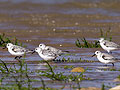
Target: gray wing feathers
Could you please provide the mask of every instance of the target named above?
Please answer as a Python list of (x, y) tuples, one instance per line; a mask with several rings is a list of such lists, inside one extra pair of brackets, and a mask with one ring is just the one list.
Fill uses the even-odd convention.
[(25, 52), (26, 50), (26, 49), (19, 46), (18, 46), (15, 45), (11, 47), (11, 49), (15, 52)]
[(102, 54), (104, 59), (107, 60), (116, 60), (116, 58), (106, 53), (104, 53)]
[(52, 52), (56, 54), (62, 54), (62, 50), (49, 46), (46, 46), (46, 49), (51, 51)]
[(20, 46), (15, 45), (10, 48), (15, 52), (24, 52), (26, 53), (33, 52)]
[(110, 41), (105, 40), (105, 42), (104, 42), (106, 46), (111, 47), (120, 48), (120, 45), (117, 44), (113, 42), (108, 42)]
[(42, 54), (45, 55), (55, 57), (57, 57), (57, 54), (54, 53), (49, 50), (42, 50)]

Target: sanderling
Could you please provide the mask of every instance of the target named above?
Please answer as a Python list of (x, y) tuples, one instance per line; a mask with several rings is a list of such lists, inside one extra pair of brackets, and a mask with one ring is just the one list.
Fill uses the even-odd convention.
[(54, 53), (49, 50), (44, 49), (43, 51), (40, 47), (36, 47), (38, 48), (35, 48), (35, 50), (39, 55), (41, 58), (47, 61), (49, 60), (53, 60), (57, 58), (59, 55), (58, 55)]
[(14, 45), (12, 43), (8, 43), (6, 46), (8, 49), (9, 53), (15, 56), (16, 56), (15, 59), (19, 58), (19, 59), (24, 55), (27, 53), (32, 52), (34, 51), (31, 51), (20, 46)]
[(47, 46), (44, 44), (39, 44), (39, 46), (42, 50), (46, 49), (44, 50), (49, 50), (49, 51), (54, 53), (58, 55), (60, 55), (68, 53), (70, 51), (63, 51), (59, 49), (49, 46)]
[(120, 45), (119, 45), (115, 43), (104, 39), (105, 38), (100, 38), (99, 42), (100, 42), (101, 47), (109, 53), (113, 50), (119, 49), (120, 47)]
[(94, 55), (92, 57), (96, 55), (99, 61), (105, 64), (112, 63), (113, 67), (114, 66), (114, 62), (120, 61), (118, 59), (109, 54), (100, 52), (101, 51), (96, 51)]

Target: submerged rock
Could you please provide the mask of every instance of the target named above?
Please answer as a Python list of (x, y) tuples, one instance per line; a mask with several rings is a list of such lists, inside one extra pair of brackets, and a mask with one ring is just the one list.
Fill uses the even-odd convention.
[(70, 71), (73, 72), (85, 72), (84, 68), (80, 67), (75, 67), (77, 68), (74, 68)]
[(120, 90), (120, 85), (117, 86), (110, 89), (108, 90)]

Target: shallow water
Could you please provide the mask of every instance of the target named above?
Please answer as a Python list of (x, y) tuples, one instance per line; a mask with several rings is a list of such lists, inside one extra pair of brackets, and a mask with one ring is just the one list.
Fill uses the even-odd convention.
[[(72, 54), (68, 56), (66, 55), (61, 56), (56, 59), (62, 59), (63, 57), (78, 60), (81, 58), (83, 60), (92, 60), (97, 61), (97, 60), (94, 56), (94, 58), (91, 57), (96, 50), (101, 50), (99, 51), (105, 52), (103, 49), (99, 48), (91, 48), (79, 48), (75, 46), (75, 40), (78, 38), (86, 37), (87, 40), (92, 41), (97, 40), (100, 36), (100, 29), (102, 29), (106, 31), (110, 28), (111, 33), (108, 35), (113, 37), (113, 41), (119, 44), (120, 44), (120, 38), (119, 40), (120, 34), (120, 9), (119, 5), (120, 1), (118, 0), (76, 0), (78, 1), (70, 0), (16, 0), (1, 0), (0, 3), (0, 34), (4, 33), (8, 36), (10, 37), (14, 37), (15, 36), (21, 43), (22, 41), (24, 45), (27, 45), (27, 48), (33, 49), (39, 45), (39, 43), (45, 43), (45, 44), (53, 46), (60, 49), (70, 51), (71, 53)], [(55, 63), (55, 65), (59, 66), (72, 65), (75, 67), (82, 67), (87, 68), (88, 66), (88, 69), (84, 74), (88, 77), (92, 78), (92, 80), (85, 80), (80, 83), (82, 88), (83, 87), (90, 87), (92, 86), (97, 87), (101, 87), (102, 83), (106, 85), (111, 87), (115, 86), (120, 82), (113, 82), (113, 81), (120, 73), (119, 71), (111, 71), (109, 69), (106, 71), (103, 70), (104, 64), (103, 64), (99, 62), (95, 62), (93, 63)], [(9, 54), (6, 50), (1, 49), (0, 54), (1, 59), (7, 62), (14, 61), (15, 63), (14, 57)], [(48, 82), (47, 85), (48, 86), (55, 88), (59, 88), (63, 86), (65, 82), (55, 82), (55, 85), (50, 82), (52, 81), (45, 78), (45, 81)], [(37, 62), (42, 59), (36, 54), (32, 55), (27, 55), (26, 58), (27, 61), (33, 61)], [(29, 69), (34, 70), (43, 68), (45, 67), (35, 63), (28, 63)], [(66, 75), (70, 74), (70, 69), (61, 69), (57, 68), (54, 72), (65, 72)], [(118, 50), (113, 52), (113, 55), (119, 58), (120, 58), (120, 50)], [(42, 84), (37, 83), (39, 82), (34, 82), (32, 87), (38, 87)], [(115, 69), (119, 70), (120, 66), (119, 63), (115, 63)], [(69, 88), (70, 83), (67, 83), (65, 87), (66, 87), (65, 90), (69, 90), (70, 86)], [(112, 67), (111, 63), (108, 67)], [(71, 83), (74, 84), (76, 83)]]

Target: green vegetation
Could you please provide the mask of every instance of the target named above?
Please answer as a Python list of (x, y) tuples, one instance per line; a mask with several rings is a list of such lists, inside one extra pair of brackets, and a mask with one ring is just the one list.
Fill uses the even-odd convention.
[[(18, 66), (17, 66), (14, 64), (12, 64), (12, 68), (11, 66), (9, 69), (7, 65), (4, 61), (0, 60), (2, 63), (1, 68), (0, 66), (0, 71), (2, 75), (2, 78), (1, 76), (0, 81), (2, 86), (2, 82), (7, 78), (13, 79), (15, 82), (16, 83), (12, 84), (13, 88), (15, 88), (15, 90), (26, 90), (23, 88), (27, 88), (22, 86), (26, 84), (28, 89), (29, 90), (30, 90), (31, 86), (30, 81), (31, 83), (30, 77), (27, 75), (31, 72), (28, 72), (27, 64), (25, 63), (24, 59), (20, 59), (22, 60), (18, 60)], [(3, 87), (0, 87), (0, 89), (6, 89), (6, 86), (9, 86), (9, 84), (6, 84), (5, 88), (3, 84)], [(11, 87), (7, 87), (8, 89), (9, 90), (10, 88)]]
[(120, 81), (120, 75), (119, 75), (117, 77)]
[(101, 90), (105, 90), (105, 85), (103, 83), (102, 86)]
[[(43, 79), (42, 78), (42, 77), (46, 77), (54, 81), (60, 81), (69, 82), (73, 81), (77, 83), (78, 86), (75, 88), (80, 88), (80, 81), (84, 80), (88, 80), (90, 78), (86, 78), (83, 74), (84, 73), (80, 73), (76, 75), (72, 73), (68, 75), (65, 75), (65, 74), (61, 72), (59, 73), (54, 71), (54, 70), (56, 66), (53, 69), (51, 66), (49, 63), (50, 62), (45, 61), (43, 62), (47, 63), (47, 68), (49, 69), (45, 70), (39, 70), (34, 72), (29, 70), (27, 64), (24, 59), (19, 59), (18, 58), (17, 63), (5, 63), (4, 61), (0, 60), (1, 61), (0, 66), (1, 64), (0, 69), (1, 76), (0, 79), (0, 89), (5, 90), (37, 90), (35, 89), (39, 90), (43, 89), (44, 90), (58, 90), (54, 88), (54, 89), (47, 87), (46, 86)], [(36, 81), (40, 81), (42, 86), (38, 88), (34, 88), (31, 83), (37, 80), (32, 80), (29, 75), (35, 73), (37, 73), (37, 76), (41, 79)], [(10, 79), (10, 81), (9, 82), (5, 84), (3, 83), (5, 79)], [(11, 81), (12, 79), (12, 83), (8, 83)], [(62, 88), (64, 88), (63, 86)]]
[[(55, 89), (47, 87), (46, 87), (44, 82), (42, 78), (40, 77), (39, 76), (40, 80), (42, 86), (37, 88), (32, 87), (31, 83), (36, 80), (32, 80), (29, 75), (30, 74), (36, 73), (31, 71), (28, 69), (28, 68), (27, 64), (24, 59), (22, 59), (18, 60), (20, 59), (16, 60), (19, 62), (15, 64), (16, 63), (12, 63), (11, 66), (9, 63), (9, 65), (4, 62), (5, 61), (0, 60), (1, 61), (0, 65), (1, 63), (0, 70), (1, 75), (0, 80), (0, 90), (58, 90), (54, 88)], [(7, 79), (11, 80), (9, 82), (5, 84), (2, 82)], [(13, 80), (15, 81), (12, 81)]]
[[(14, 43), (12, 44), (23, 46), (22, 43), (19, 42), (17, 38), (16, 40), (16, 37), (8, 37), (3, 33), (4, 34), (0, 35), (0, 47), (6, 47), (6, 44), (9, 43)], [(26, 47), (25, 45), (24, 47)]]
[(74, 75), (72, 74), (68, 75), (64, 75), (64, 73), (62, 72), (58, 73), (58, 72), (55, 73), (53, 69), (47, 61), (44, 61), (47, 63), (48, 67), (48, 69), (43, 71), (39, 70), (38, 73), (41, 73), (40, 76), (44, 76), (51, 79), (52, 80), (65, 81), (69, 81), (70, 78), (72, 82), (73, 81), (77, 81), (78, 79), (83, 80), (85, 80), (86, 79), (83, 74), (83, 73), (78, 74), (80, 75)]
[[(48, 65), (46, 65), (47, 69), (43, 70), (31, 71), (30, 70), (28, 67), (27, 62), (26, 64), (25, 59), (20, 59), (16, 60), (19, 62), (15, 63), (5, 63), (4, 61), (0, 60), (0, 75), (1, 73), (0, 80), (0, 89), (3, 90), (59, 90), (55, 88), (50, 88), (46, 86), (46, 84), (42, 78), (45, 77), (50, 79), (54, 81), (58, 81), (65, 82), (69, 83), (70, 84), (70, 90), (71, 89), (81, 89), (80, 84), (81, 81), (84, 80), (90, 80), (90, 78), (85, 76), (84, 73), (84, 72), (78, 73), (72, 73), (72, 72), (68, 75), (67, 75), (63, 72), (56, 72), (55, 70), (57, 67), (57, 65), (52, 67), (49, 63), (49, 62), (42, 60), (44, 61), (40, 61), (40, 63), (44, 62)], [(88, 48), (95, 48), (93, 47), (99, 48), (100, 46), (96, 40), (93, 44), (92, 42), (90, 43), (84, 38), (80, 40), (82, 40), (83, 44), (81, 44), (79, 39), (77, 39), (76, 44), (78, 47), (83, 48), (83, 47)], [(17, 39), (15, 38), (6, 37), (5, 34), (1, 34), (3, 35), (0, 35), (0, 43), (1, 47), (5, 47), (7, 43), (12, 43), (16, 45), (19, 43)], [(85, 62), (89, 63), (96, 62), (98, 61), (83, 60), (82, 61), (80, 57), (80, 60), (72, 60), (69, 58), (67, 59), (63, 58), (62, 60), (58, 59), (53, 62), (66, 63), (70, 62), (69, 63)], [(40, 87), (34, 88), (36, 87), (32, 86), (32, 83), (36, 81), (39, 81), (41, 87)], [(36, 74), (36, 75), (39, 79), (35, 80), (30, 77), (31, 74)], [(73, 66), (69, 66), (67, 65), (61, 68), (66, 69), (71, 69), (75, 67)], [(102, 87), (102, 90), (105, 90), (105, 85), (103, 83)], [(4, 82), (7, 79), (9, 79), (9, 81), (8, 83)], [(71, 84), (70, 83), (73, 83), (73, 82), (77, 84), (77, 86)], [(101, 36), (103, 36), (103, 32), (101, 29)], [(106, 38), (108, 34), (108, 32), (106, 32), (105, 37)], [(63, 88), (62, 86), (61, 89), (64, 89), (65, 86), (63, 84)], [(110, 69), (111, 71), (115, 71), (115, 69)], [(20, 43), (20, 46), (22, 46), (22, 43)], [(110, 40), (112, 39), (110, 36)], [(84, 70), (86, 71), (88, 69)], [(120, 77), (119, 75), (118, 78)]]
[[(53, 67), (48, 63), (50, 62), (44, 61), (47, 65), (46, 64), (47, 69), (43, 70), (31, 71), (28, 68), (27, 64), (24, 59), (20, 59), (20, 61), (18, 58), (18, 63), (5, 63), (4, 61), (0, 60), (1, 61), (0, 66), (0, 71), (1, 75), (0, 80), (0, 89), (5, 90), (60, 90), (65, 88), (65, 86), (61, 87), (61, 89), (50, 88), (46, 86), (46, 84), (42, 78), (45, 77), (46, 77), (54, 81), (58, 81), (66, 83), (69, 83), (71, 90), (73, 89), (77, 89), (79, 90), (81, 89), (80, 82), (83, 80), (91, 80), (91, 79), (85, 76), (83, 72), (81, 73), (70, 73), (69, 75), (65, 75), (65, 73), (63, 72), (55, 72), (55, 70), (57, 66), (53, 66)], [(36, 73), (38, 74), (36, 75), (40, 78), (38, 79), (33, 80), (35, 79), (33, 79), (28, 75)], [(41, 87), (36, 87), (38, 88), (33, 87), (32, 84), (34, 82), (40, 82)], [(6, 80), (7, 79), (11, 79), (15, 81), (12, 81), (12, 83), (8, 83), (4, 84), (4, 80)], [(62, 67), (68, 69), (73, 68), (73, 66), (69, 66), (65, 65), (67, 66)], [(100, 90), (105, 90), (106, 85), (102, 85), (102, 89)], [(76, 85), (74, 84), (72, 85), (73, 82), (77, 84)], [(12, 80), (8, 81), (10, 82)]]
[(64, 65), (64, 69), (73, 69), (75, 67), (72, 65), (73, 66), (69, 65), (71, 66), (66, 65), (65, 67)]
[(71, 63), (75, 63), (82, 62), (80, 63), (84, 62), (91, 63), (95, 62), (99, 62), (100, 61), (90, 60), (82, 60), (81, 58), (78, 60), (76, 60), (68, 58), (66, 60), (63, 56), (62, 60), (58, 59), (54, 60), (54, 62), (60, 62), (58, 63), (62, 62), (60, 63), (64, 62)]
[[(81, 39), (78, 39), (75, 41), (76, 46), (80, 48), (99, 48), (102, 47), (99, 45), (98, 41), (95, 40), (95, 41), (92, 42), (88, 42), (85, 37), (81, 38)], [(111, 31), (110, 28), (107, 31), (106, 30), (104, 34), (102, 29), (100, 29), (100, 37), (102, 37), (109, 40), (110, 41), (112, 40), (112, 36), (110, 36), (110, 31)], [(109, 36), (110, 36), (110, 37)]]
[(82, 44), (78, 38), (75, 43), (77, 47), (82, 48), (100, 48), (100, 46), (98, 42), (99, 41), (94, 41), (94, 43), (92, 42), (89, 43), (85, 38), (81, 39), (82, 42)]

